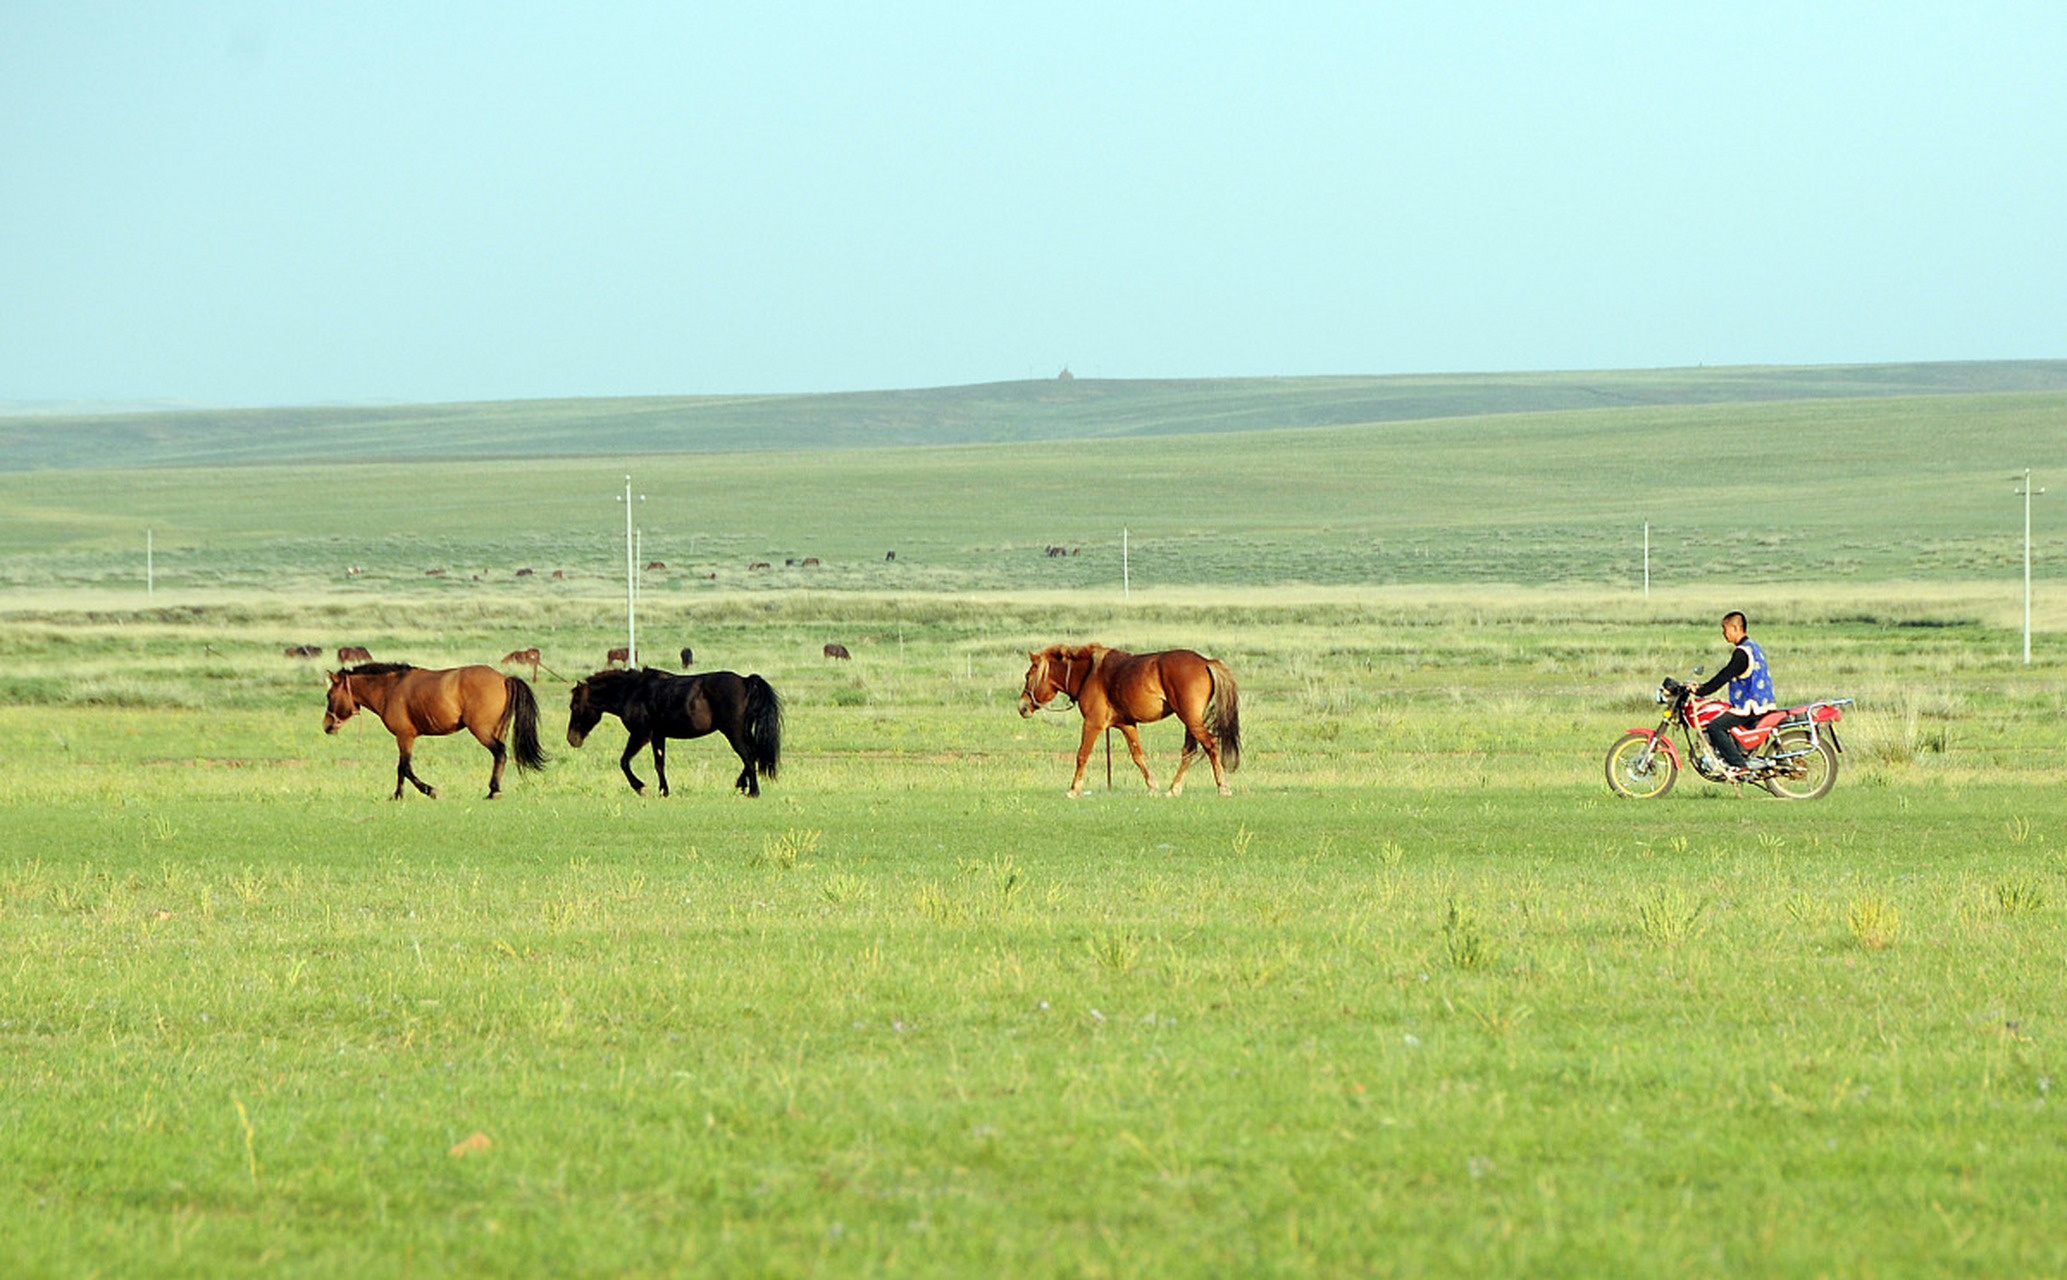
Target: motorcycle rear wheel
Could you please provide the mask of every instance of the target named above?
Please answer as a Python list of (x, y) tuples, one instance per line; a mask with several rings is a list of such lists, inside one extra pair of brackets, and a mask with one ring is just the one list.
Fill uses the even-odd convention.
[(1676, 780), (1679, 767), (1675, 759), (1662, 743), (1655, 745), (1650, 734), (1632, 732), (1619, 739), (1611, 748), (1606, 757), (1606, 775), (1609, 788), (1617, 795), (1634, 799), (1660, 799), (1670, 792)]
[[(1813, 800), (1827, 795), (1834, 786), (1838, 772), (1838, 758), (1835, 748), (1827, 739), (1818, 738), (1813, 751), (1788, 762), (1791, 772), (1766, 779), (1763, 785), (1773, 796), (1790, 800)], [(1775, 746), (1780, 754), (1809, 750), (1809, 735), (1805, 730), (1795, 729), (1778, 734)]]

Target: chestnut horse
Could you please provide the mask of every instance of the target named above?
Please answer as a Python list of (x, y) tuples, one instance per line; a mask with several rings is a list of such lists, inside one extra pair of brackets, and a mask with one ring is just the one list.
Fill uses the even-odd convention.
[(546, 763), (537, 734), (539, 709), (529, 684), (481, 665), (439, 670), (420, 669), (405, 663), (368, 663), (331, 673), (324, 730), (331, 735), (362, 706), (376, 714), (395, 737), (398, 745), (397, 783), (392, 799), (401, 800), (405, 781), (434, 799), (438, 792), (415, 775), (411, 765), (412, 747), (419, 736), (443, 736), (467, 728), (493, 756), (488, 799), (499, 798), (506, 759), (505, 734), (509, 734), (519, 769), (538, 770)]
[(1135, 655), (1096, 644), (1079, 646), (1056, 645), (1030, 654), (1030, 665), (1019, 702), (1020, 715), (1029, 717), (1059, 694), (1072, 700), (1084, 719), (1083, 732), (1069, 795), (1081, 795), (1086, 765), (1099, 735), (1110, 727), (1119, 727), (1151, 793), (1155, 788), (1135, 726), (1176, 714), (1188, 732), (1168, 794), (1181, 795), (1184, 775), (1201, 746), (1207, 754), (1221, 795), (1233, 794), (1226, 775), (1238, 769), (1241, 752), (1237, 685), (1225, 664), (1186, 649)]

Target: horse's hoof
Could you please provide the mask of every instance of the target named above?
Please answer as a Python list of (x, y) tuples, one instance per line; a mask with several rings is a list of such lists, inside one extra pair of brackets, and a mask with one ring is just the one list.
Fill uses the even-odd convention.
[(1231, 786), (1222, 786), (1218, 789), (1221, 796), (1232, 796), (1234, 793)]
[(425, 787), (424, 794), (427, 798), (435, 800), (439, 798), (439, 791), (434, 787)]
[(1080, 798), (1082, 793), (1080, 788), (1071, 788), (1065, 792), (1067, 797), (1073, 799)]
[(486, 798), (489, 800), (495, 800), (501, 798), (502, 794), (499, 790), (489, 792)]

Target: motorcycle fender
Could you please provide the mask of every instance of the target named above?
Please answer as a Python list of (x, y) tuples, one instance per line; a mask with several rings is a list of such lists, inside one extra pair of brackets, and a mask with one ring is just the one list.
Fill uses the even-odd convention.
[(1840, 754), (1844, 753), (1844, 748), (1833, 724), (1826, 722), (1821, 729), (1820, 737), (1830, 742), (1833, 749)]
[(1628, 731), (1653, 739), (1656, 746), (1667, 754), (1676, 768), (1681, 767), (1682, 763), (1673, 740), (1654, 729), (1645, 727), (1638, 727)]

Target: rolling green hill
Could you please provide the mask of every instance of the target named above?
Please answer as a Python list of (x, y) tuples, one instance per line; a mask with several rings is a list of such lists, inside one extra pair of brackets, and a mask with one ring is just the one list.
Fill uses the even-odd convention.
[[(1142, 438), (897, 448), (426, 461), (0, 473), (0, 591), (139, 587), (146, 529), (154, 534), (160, 590), (313, 591), (448, 596), (517, 589), (541, 597), (614, 591), (624, 576), (623, 509), (613, 501), (629, 468), (647, 497), (638, 510), (652, 591), (1108, 589), (1120, 579), (1120, 531), (1127, 528), (1134, 585), (1244, 587), (1413, 583), (1634, 584), (1642, 574), (1642, 526), (1651, 525), (1653, 565), (1663, 582), (2013, 581), (2021, 560), (2021, 516), (2011, 476), (2067, 454), (2067, 391), (1622, 408)], [(2049, 574), (2055, 515), (2040, 500), (2038, 573)]]
[(0, 419), (0, 471), (242, 465), (263, 463), (648, 455), (769, 450), (811, 450), (1143, 437), (1413, 421), (1575, 410), (2026, 392), (2067, 391), (2067, 360), (1852, 366), (1702, 368), (1669, 370), (1338, 378), (1029, 381), (922, 390), (833, 394), (566, 400), (382, 407), (248, 409)]

